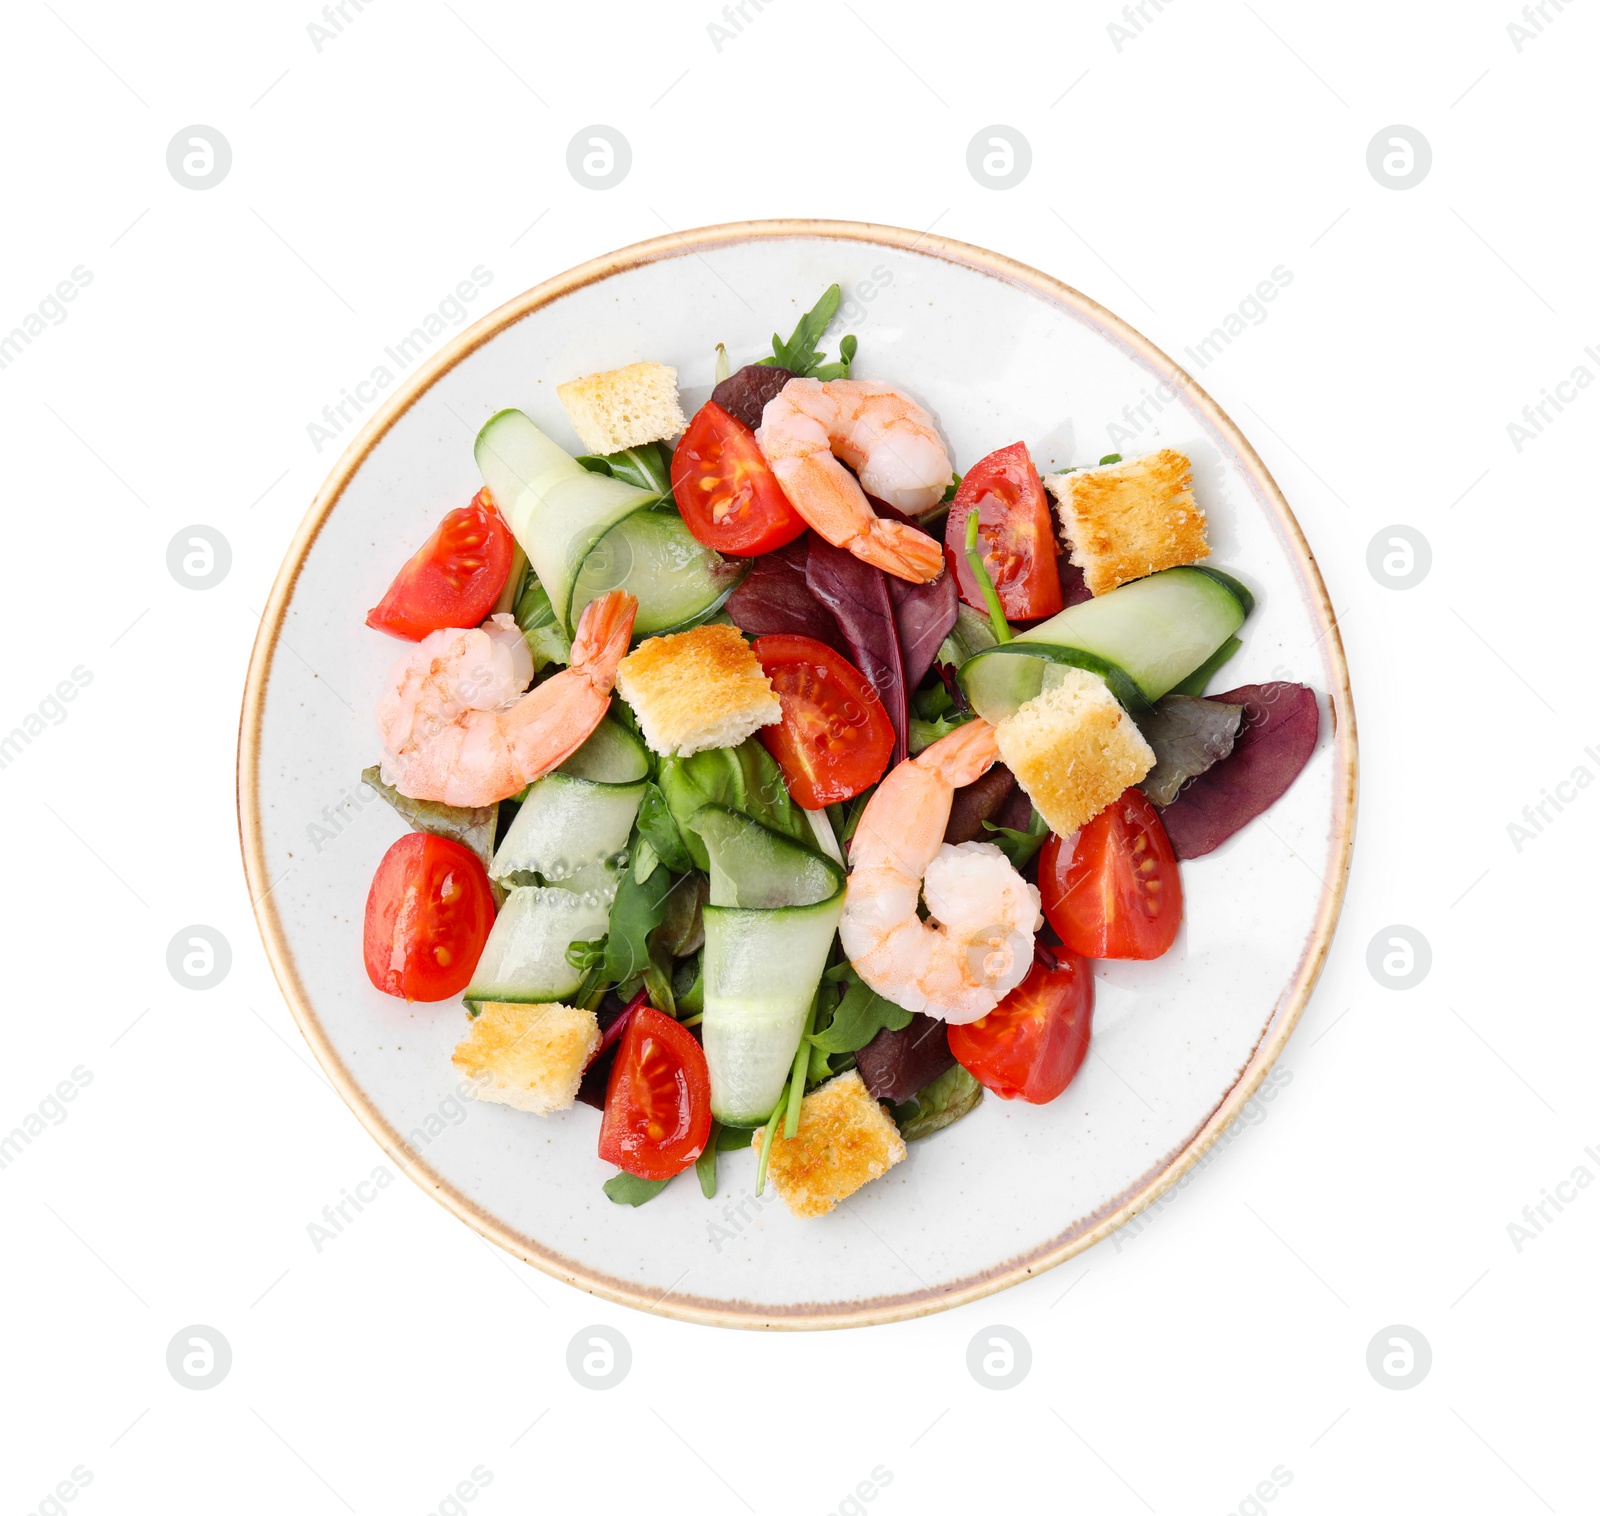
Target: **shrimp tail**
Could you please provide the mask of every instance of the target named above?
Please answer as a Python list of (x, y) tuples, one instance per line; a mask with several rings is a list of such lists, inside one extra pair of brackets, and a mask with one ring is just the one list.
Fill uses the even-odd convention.
[(619, 589), (607, 592), (589, 603), (580, 617), (571, 648), (570, 670), (589, 681), (598, 692), (609, 695), (614, 685), (617, 668), (627, 649), (638, 607), (637, 597)]
[(905, 523), (880, 517), (873, 517), (868, 527), (844, 545), (854, 556), (890, 574), (913, 583), (924, 583), (936, 579), (945, 567), (943, 549), (937, 541), (924, 532)]
[(997, 761), (999, 754), (994, 728), (982, 718), (975, 718), (957, 728), (933, 744), (911, 761), (936, 774), (955, 790), (973, 783)]

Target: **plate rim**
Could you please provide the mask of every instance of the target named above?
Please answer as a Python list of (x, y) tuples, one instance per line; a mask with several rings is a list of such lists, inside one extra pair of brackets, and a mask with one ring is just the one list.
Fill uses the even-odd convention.
[[(954, 238), (877, 223), (810, 218), (770, 218), (718, 224), (657, 236), (593, 258), (521, 292), (457, 335), (391, 395), (341, 454), (297, 529), (273, 583), (253, 645), (243, 693), (237, 744), (237, 819), (248, 894), (272, 972), (302, 1034), (341, 1097), (397, 1166), (432, 1197), (491, 1242), (550, 1276), (617, 1304), (696, 1324), (755, 1329), (828, 1329), (905, 1321), (981, 1299), (1064, 1262), (1103, 1240), (1181, 1181), (1237, 1117), (1280, 1056), (1319, 978), (1343, 906), (1354, 839), (1358, 767), (1356, 725), (1349, 673), (1335, 612), (1313, 553), (1283, 493), (1241, 429), (1185, 370), (1128, 322), (1073, 287), (1018, 260)], [(1169, 384), (1178, 385), (1233, 450), (1286, 539), (1321, 631), (1332, 682), (1334, 805), (1326, 872), (1315, 918), (1295, 970), (1247, 1063), (1199, 1128), (1112, 1199), (1053, 1238), (1005, 1261), (947, 1284), (851, 1302), (740, 1303), (653, 1290), (583, 1265), (510, 1228), (448, 1182), (411, 1149), (346, 1068), (304, 989), (274, 899), (262, 841), (259, 762), (265, 696), (282, 625), (305, 559), (329, 516), (373, 448), (423, 394), (479, 347), (533, 312), (579, 289), (643, 265), (737, 244), (804, 238), (864, 242), (929, 256), (1005, 281), (1091, 321)]]

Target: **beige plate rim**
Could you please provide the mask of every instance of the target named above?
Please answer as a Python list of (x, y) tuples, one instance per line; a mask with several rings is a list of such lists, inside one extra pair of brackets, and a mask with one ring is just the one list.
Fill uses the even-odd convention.
[[(974, 1301), (1061, 1263), (1099, 1242), (1163, 1194), (1192, 1168), (1246, 1105), (1281, 1052), (1301, 1015), (1325, 961), (1343, 901), (1355, 826), (1358, 745), (1348, 671), (1336, 619), (1313, 555), (1287, 502), (1262, 461), (1234, 423), (1183, 369), (1127, 323), (1077, 290), (1018, 261), (950, 238), (872, 223), (792, 218), (728, 223), (653, 238), (588, 261), (519, 295), (466, 329), (393, 395), (342, 455), (301, 523), (278, 574), (255, 640), (244, 691), (237, 756), (239, 832), (250, 898), (274, 975), (306, 1040), (338, 1091), (397, 1164), (427, 1192), (496, 1245), (558, 1279), (611, 1301), (687, 1322), (759, 1329), (817, 1329), (895, 1322)], [(939, 1287), (844, 1303), (756, 1304), (654, 1292), (586, 1267), (507, 1227), (457, 1190), (407, 1145), (345, 1068), (303, 987), (270, 888), (261, 834), (259, 759), (265, 692), (284, 617), (303, 563), (322, 526), (370, 451), (422, 394), (472, 352), (526, 315), (574, 291), (639, 265), (741, 243), (819, 237), (871, 243), (939, 258), (1011, 283), (1090, 320), (1172, 384), (1187, 390), (1194, 405), (1230, 444), (1294, 549), (1321, 628), (1331, 671), (1337, 793), (1324, 887), (1315, 920), (1287, 992), (1234, 1085), (1195, 1134), (1107, 1204), (1046, 1243), (985, 1270)]]

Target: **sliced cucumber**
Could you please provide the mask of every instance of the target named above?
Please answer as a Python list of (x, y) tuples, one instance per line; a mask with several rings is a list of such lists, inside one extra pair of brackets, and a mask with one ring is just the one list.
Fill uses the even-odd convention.
[(789, 1078), (807, 1016), (833, 942), (843, 904), (843, 872), (832, 861), (721, 806), (705, 806), (690, 822), (704, 843), (711, 862), (711, 903), (704, 908), (703, 1009), (702, 1036), (710, 1076), (712, 1113), (717, 1120), (734, 1125), (754, 1125), (771, 1115)]
[(960, 678), (975, 709), (990, 722), (1000, 720), (1044, 687), (1048, 663), (1081, 666), (1101, 674), (1123, 702), (1135, 710), (1156, 700), (1200, 666), (1239, 629), (1253, 602), (1247, 590), (1221, 571), (1185, 567), (1161, 571), (1074, 606), (1018, 635), (1014, 642), (978, 653), (963, 666)]
[(494, 858), (490, 876), (501, 882), (519, 874), (538, 874), (544, 882), (574, 891), (600, 891), (609, 900), (615, 889), (615, 879), (646, 785), (641, 781), (630, 784), (599, 783), (561, 772), (546, 775), (531, 786)]
[(808, 906), (766, 910), (705, 906), (703, 913), (705, 927), (703, 1041), (710, 1076), (712, 1113), (717, 1120), (734, 1125), (756, 1125), (774, 1110), (790, 1074), (806, 1019), (834, 939), (843, 905), (842, 887), (830, 899)]
[(570, 635), (574, 627), (573, 588), (580, 569), (598, 542), (621, 521), (654, 501), (657, 496), (608, 475), (591, 473), (548, 437), (521, 411), (505, 409), (491, 418), (480, 431), (475, 446), (475, 459), (491, 495), (525, 553), (558, 618)]
[(585, 975), (567, 961), (569, 944), (605, 937), (608, 928), (609, 904), (592, 892), (580, 893), (560, 888), (521, 887), (511, 890), (495, 922), (465, 996), (468, 1000), (537, 1003), (559, 1001), (577, 991)]
[(688, 823), (704, 843), (709, 858), (710, 900), (714, 905), (764, 910), (812, 905), (833, 897), (843, 882), (842, 870), (830, 859), (735, 812), (718, 805), (703, 806)]
[(643, 743), (619, 722), (607, 718), (602, 721), (585, 743), (562, 764), (558, 772), (604, 784), (628, 784), (645, 779), (649, 770), (648, 752)]
[(623, 588), (637, 596), (639, 604), (634, 625), (634, 639), (696, 625), (718, 610), (742, 578), (748, 566), (724, 558), (695, 540), (674, 507), (637, 511), (611, 527), (593, 546), (576, 577), (571, 596), (571, 615), (575, 621), (589, 602), (610, 589)]

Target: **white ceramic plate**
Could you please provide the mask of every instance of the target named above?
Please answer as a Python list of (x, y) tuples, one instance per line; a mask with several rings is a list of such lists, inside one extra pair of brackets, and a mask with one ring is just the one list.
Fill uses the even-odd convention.
[[(1288, 506), (1241, 433), (1173, 363), (1108, 311), (1039, 272), (969, 245), (872, 225), (788, 220), (711, 228), (630, 247), (548, 282), (491, 313), (398, 389), (342, 457), (292, 545), (263, 620), (246, 687), (239, 760), (241, 837), (261, 931), (282, 988), (313, 1050), (357, 1115), (418, 1183), (496, 1243), (557, 1277), (630, 1305), (702, 1322), (763, 1327), (830, 1326), (899, 1319), (973, 1299), (1059, 1262), (1097, 1241), (1176, 1181), (1241, 1109), (1292, 1032), (1322, 963), (1342, 897), (1354, 822), (1355, 738), (1346, 667), (1322, 581)], [(639, 1210), (613, 1205), (600, 1191), (611, 1170), (595, 1156), (598, 1113), (584, 1106), (547, 1120), (461, 1098), (449, 1054), (466, 1027), (459, 1003), (407, 1006), (372, 989), (361, 965), (362, 911), (375, 864), (404, 827), (380, 801), (362, 802), (357, 776), (378, 754), (373, 701), (397, 645), (361, 625), (403, 558), (479, 487), (471, 442), (492, 412), (513, 405), (579, 452), (554, 390), (564, 379), (646, 358), (676, 365), (689, 413), (710, 393), (716, 341), (739, 363), (755, 359), (834, 281), (845, 289), (861, 345), (855, 373), (900, 384), (936, 414), (959, 470), (1020, 437), (1042, 466), (1091, 463), (1110, 450), (1108, 423), (1144, 411), (1126, 454), (1171, 444), (1193, 458), (1197, 493), (1209, 514), (1214, 560), (1251, 585), (1259, 602), (1223, 683), (1299, 679), (1327, 695), (1320, 748), (1286, 797), (1212, 856), (1183, 865), (1188, 918), (1175, 949), (1153, 964), (1099, 964), (1092, 1055), (1066, 1095), (1042, 1109), (993, 1098), (822, 1220), (796, 1221), (774, 1197), (752, 1199), (753, 1156), (723, 1155), (719, 1196), (707, 1203), (689, 1176)]]

